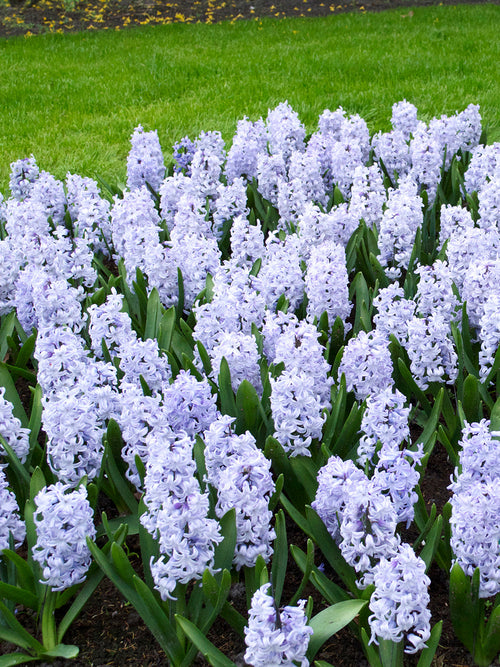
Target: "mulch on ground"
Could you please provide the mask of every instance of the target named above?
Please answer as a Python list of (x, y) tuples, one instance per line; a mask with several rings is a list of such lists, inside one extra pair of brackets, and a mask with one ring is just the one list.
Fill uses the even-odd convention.
[[(87, 30), (122, 30), (133, 26), (178, 23), (216, 23), (221, 21), (256, 20), (263, 18), (313, 17), (349, 12), (379, 11), (397, 7), (407, 9), (413, 6), (457, 4), (461, 1), (445, 0), (440, 2), (433, 0), (144, 0), (0, 0), (0, 37), (20, 35), (29, 36), (46, 33), (77, 32)], [(482, 0), (468, 0), (466, 4), (477, 4)], [(494, 5), (500, 0), (493, 0)]]

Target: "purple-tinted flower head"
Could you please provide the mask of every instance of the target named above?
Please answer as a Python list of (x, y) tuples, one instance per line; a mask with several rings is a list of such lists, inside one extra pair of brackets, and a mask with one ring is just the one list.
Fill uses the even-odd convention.
[[(13, 406), (11, 402), (5, 398), (5, 387), (0, 387), (0, 435), (13, 450), (19, 460), (24, 463), (29, 452), (29, 429), (22, 427), (21, 422), (13, 413)], [(0, 441), (0, 456), (4, 457), (6, 453)]]
[(237, 130), (227, 155), (227, 159), (225, 167), (225, 173), (228, 183), (232, 183), (235, 178), (243, 177), (249, 181), (257, 177), (257, 163), (259, 155), (264, 154), (267, 150), (267, 136), (265, 124), (262, 119), (252, 122), (245, 117), (237, 122)]
[(436, 194), (438, 185), (441, 179), (441, 169), (443, 162), (443, 148), (437, 135), (433, 132), (429, 131), (425, 124), (419, 123), (410, 143), (410, 151), (411, 165), (410, 176), (419, 186), (420, 190), (424, 189), (428, 192), (428, 197), (430, 204), (434, 201)]
[(218, 240), (221, 240), (225, 225), (237, 216), (244, 216), (248, 215), (246, 187), (242, 178), (235, 178), (230, 185), (225, 185), (221, 183), (217, 188), (217, 197), (213, 205), (213, 232)]
[(111, 242), (110, 202), (101, 197), (97, 183), (92, 179), (68, 173), (66, 177), (67, 200), (74, 231), (77, 236), (87, 238), (96, 252), (100, 251), (107, 256), (109, 252), (108, 248)]
[(459, 316), (459, 308), (461, 304), (454, 291), (453, 278), (448, 263), (437, 259), (432, 266), (420, 266), (414, 271), (419, 277), (419, 281), (415, 301), (417, 305), (417, 312), (423, 316), (429, 316), (433, 313), (438, 313), (443, 317), (446, 322), (450, 323), (457, 320)]
[(408, 324), (408, 337), (406, 348), (411, 363), (410, 369), (417, 385), (423, 390), (427, 389), (430, 382), (444, 382), (448, 384), (454, 384), (458, 374), (458, 358), (454, 346), (450, 326), (440, 313), (436, 312), (428, 317), (413, 317)]
[(392, 373), (393, 369), (391, 357), (386, 336), (375, 330), (367, 334), (365, 331), (360, 331), (357, 336), (351, 339), (345, 348), (339, 368), (339, 377), (345, 373), (347, 391), (354, 391), (358, 400), (364, 400), (368, 395), (379, 392), (393, 385)]
[(353, 305), (349, 300), (348, 279), (344, 247), (330, 241), (313, 247), (307, 265), (307, 271), (305, 279), (305, 286), (308, 299), (307, 312), (308, 319), (312, 320), (321, 316), (323, 312), (327, 313), (330, 326), (334, 323), (337, 317), (341, 318), (347, 332), (351, 327), (347, 322)]
[(20, 546), (24, 540), (26, 533), (25, 525), (19, 515), (19, 507), (15, 495), (8, 487), (8, 481), (4, 471), (5, 465), (0, 463), (0, 553), (5, 549), (11, 549), (10, 538), (14, 539), (14, 545), (16, 548)]
[(137, 189), (148, 184), (157, 192), (165, 176), (165, 169), (163, 157), (158, 137), (157, 130), (146, 132), (140, 124), (135, 129), (131, 137), (131, 149), (127, 158), (127, 185), (130, 190)]
[(42, 171), (32, 185), (29, 192), (29, 199), (32, 204), (35, 202), (42, 205), (44, 211), (47, 218), (51, 218), (53, 224), (56, 225), (64, 224), (64, 219), (66, 208), (66, 199), (63, 182), (57, 179), (48, 172)]
[(404, 344), (407, 339), (408, 331), (408, 323), (414, 315), (416, 306), (414, 301), (404, 298), (404, 290), (396, 283), (392, 283), (385, 288), (381, 288), (373, 300), (373, 305), (378, 311), (372, 318), (377, 330), (388, 339), (391, 334), (395, 336), (400, 343)]
[(389, 387), (377, 393), (368, 396), (366, 400), (366, 409), (363, 414), (361, 429), (362, 435), (358, 448), (358, 465), (363, 466), (368, 462), (372, 462), (375, 454), (377, 443), (390, 448), (399, 448), (399, 445), (408, 439), (410, 434), (409, 421), (410, 407), (405, 407), (406, 398), (396, 389)]
[(454, 234), (473, 228), (474, 224), (470, 213), (465, 207), (448, 205), (442, 204), (440, 212), (440, 225), (439, 248), (442, 248), (445, 242)]
[(32, 188), (33, 184), (39, 176), (39, 169), (33, 156), (29, 158), (25, 158), (17, 160), (10, 165), (11, 171), (9, 183), (10, 190), (12, 195), (16, 200), (21, 201), (28, 196)]
[(91, 562), (91, 555), (86, 543), (86, 537), (94, 539), (96, 533), (93, 521), (93, 511), (88, 501), (86, 489), (82, 487), (72, 490), (66, 485), (59, 482), (44, 488), (35, 497), (34, 521), (38, 540), (33, 548), (33, 559), (41, 565), (42, 575), (41, 582), (58, 592), (84, 581)]
[(409, 145), (403, 132), (399, 130), (395, 130), (385, 133), (379, 132), (372, 137), (372, 146), (374, 150), (376, 159), (383, 164), (389, 176), (394, 184), (399, 180), (404, 178), (409, 174), (411, 163)]
[(231, 385), (235, 393), (243, 380), (249, 381), (254, 387), (259, 395), (262, 391), (262, 383), (260, 373), (259, 359), (259, 354), (255, 338), (251, 335), (245, 334), (241, 332), (229, 332), (221, 331), (218, 335), (216, 344), (209, 352), (213, 370), (212, 375), (212, 380), (217, 381), (220, 369), (222, 358), (225, 358), (228, 364), (231, 376)]
[(350, 488), (359, 485), (363, 486), (368, 483), (368, 479), (362, 470), (355, 465), (351, 460), (343, 461), (339, 456), (331, 456), (323, 467), (319, 470), (317, 478), (318, 484), (315, 500), (310, 504), (320, 517), (334, 540), (339, 541), (340, 537), (340, 527), (345, 504), (350, 494)]
[(259, 273), (254, 280), (254, 287), (264, 296), (267, 306), (274, 311), (281, 295), (287, 298), (290, 310), (295, 310), (304, 298), (304, 279), (301, 265), (300, 248), (300, 242), (296, 235), (289, 235), (283, 241), (274, 233), (268, 236), (266, 251)]
[(230, 236), (231, 250), (231, 259), (240, 266), (251, 268), (255, 261), (265, 255), (264, 236), (260, 222), (256, 220), (256, 224), (250, 224), (247, 218), (242, 215), (239, 215), (234, 218), (231, 228)]
[(274, 437), (279, 441), (285, 451), (293, 457), (298, 455), (311, 456), (309, 448), (313, 439), (320, 440), (325, 419), (320, 396), (315, 390), (314, 378), (305, 371), (295, 369), (290, 371), (285, 369), (278, 378), (270, 378), (271, 386), (271, 394), (270, 398), (273, 422), (275, 427)]
[(313, 629), (307, 625), (307, 618), (304, 612), (305, 600), (301, 600), (296, 607), (286, 606), (279, 613), (279, 625), (277, 621), (277, 612), (275, 603), (269, 592), (270, 584), (265, 584), (254, 593), (249, 614), (248, 625), (245, 629), (245, 641), (247, 648), (244, 656), (246, 663), (254, 667), (277, 667), (284, 665), (300, 664), (301, 667), (309, 667), (309, 662), (305, 656)]
[(383, 182), (382, 173), (376, 164), (369, 167), (360, 166), (356, 168), (354, 172), (353, 183), (351, 189), (351, 196), (349, 204), (349, 213), (358, 221), (363, 219), (368, 227), (379, 226), (383, 213), (383, 207), (386, 202), (387, 196)]
[(417, 183), (409, 178), (399, 182), (399, 188), (390, 191), (387, 205), (380, 222), (378, 244), (380, 250), (379, 261), (383, 267), (390, 267), (388, 274), (396, 277), (400, 274), (400, 270), (408, 268), (416, 233), (423, 221), (423, 215), (422, 211), (423, 203), (417, 192)]
[(494, 231), (498, 233), (500, 228), (500, 166), (497, 168), (490, 181), (484, 184), (479, 194), (479, 204), (478, 211), (479, 217), (478, 224), (480, 228)]
[(391, 122), (394, 129), (402, 132), (406, 140), (410, 140), (410, 135), (416, 130), (418, 122), (417, 117), (417, 108), (412, 104), (404, 100), (392, 105), (392, 113)]
[(475, 191), (480, 192), (484, 186), (493, 176), (500, 166), (500, 141), (488, 146), (478, 145), (472, 149), (472, 157), (464, 177), (466, 193), (470, 194)]
[(340, 530), (341, 540), (339, 546), (345, 560), (359, 573), (363, 575), (359, 586), (365, 587), (373, 583), (373, 567), (383, 557), (390, 558), (396, 553), (401, 540), (396, 532), (398, 517), (390, 497), (386, 495), (375, 485), (370, 482), (363, 485), (349, 485), (349, 492), (342, 515)]
[[(271, 525), (272, 513), (269, 509), (269, 501), (275, 490), (275, 486), (270, 468), (271, 463), (257, 446), (252, 436), (248, 432), (244, 446), (240, 455), (237, 451), (227, 459), (226, 466), (221, 470), (217, 480), (217, 496), (216, 515), (221, 518), (227, 511), (236, 508), (236, 520), (237, 540), (233, 562), (237, 570), (244, 566), (253, 568), (259, 555), (268, 563), (273, 552), (272, 543), (276, 535)], [(249, 445), (249, 438), (253, 439), (253, 449)]]
[(374, 579), (375, 589), (370, 599), (369, 608), (372, 613), (369, 619), (371, 634), (370, 642), (378, 644), (380, 639), (388, 640), (396, 643), (406, 641), (405, 653), (413, 654), (426, 647), (426, 642), (430, 636), (430, 620), (431, 614), (428, 608), (430, 598), (428, 590), (431, 581), (425, 573), (426, 566), (423, 560), (416, 555), (409, 544), (402, 544), (394, 555), (381, 558), (374, 568)]
[(168, 419), (173, 431), (177, 433), (184, 432), (193, 438), (197, 433), (201, 433), (206, 429), (216, 420), (218, 413), (216, 402), (216, 396), (212, 394), (210, 386), (207, 379), (197, 380), (189, 371), (181, 370), (172, 383), (164, 386), (163, 393), (163, 405), (168, 415)]
[(297, 114), (287, 102), (282, 102), (274, 109), (268, 111), (266, 122), (270, 154), (276, 154), (281, 153), (287, 162), (293, 150), (304, 151), (305, 128), (299, 119)]
[(144, 502), (148, 510), (141, 516), (141, 524), (158, 540), (159, 558), (151, 558), (151, 570), (155, 584), (163, 600), (173, 598), (177, 582), (185, 584), (190, 581), (200, 579), (206, 568), (213, 572), (214, 550), (216, 544), (222, 540), (217, 522), (207, 516), (209, 508), (208, 494), (202, 493), (195, 475), (196, 465), (193, 460), (193, 441), (184, 434), (174, 434), (170, 427), (164, 425), (154, 429), (147, 437), (149, 452), (146, 469)]
[(187, 135), (173, 145), (173, 158), (175, 162), (174, 168), (174, 172), (178, 173), (181, 172), (188, 176), (192, 175), (190, 166), (196, 149), (195, 144)]

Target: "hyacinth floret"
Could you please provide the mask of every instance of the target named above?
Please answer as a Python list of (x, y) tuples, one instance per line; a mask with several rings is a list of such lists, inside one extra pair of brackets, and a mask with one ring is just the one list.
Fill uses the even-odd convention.
[(391, 123), (394, 129), (394, 130), (401, 131), (406, 140), (409, 140), (416, 129), (418, 124), (417, 113), (417, 108), (412, 104), (408, 102), (405, 99), (392, 105), (392, 110)]
[(373, 317), (373, 322), (377, 330), (388, 339), (390, 335), (394, 335), (403, 346), (407, 340), (408, 334), (408, 324), (415, 313), (416, 305), (413, 300), (405, 298), (403, 288), (396, 283), (391, 283), (387, 287), (380, 289), (373, 300), (373, 304), (377, 311)]
[(148, 184), (153, 190), (158, 191), (165, 175), (165, 169), (163, 157), (157, 131), (153, 131), (145, 132), (142, 126), (138, 125), (135, 129), (131, 137), (131, 148), (127, 158), (127, 187), (131, 190), (139, 188)]
[(19, 507), (15, 495), (8, 487), (9, 483), (4, 471), (7, 466), (6, 464), (0, 464), (0, 555), (3, 549), (10, 549), (11, 545), (10, 540), (13, 539), (15, 548), (20, 546), (24, 540), (26, 533), (26, 529), (24, 521), (19, 517)]
[(208, 493), (202, 493), (195, 474), (196, 465), (193, 459), (193, 440), (183, 433), (175, 434), (168, 425), (160, 424), (145, 438), (149, 451), (146, 469), (144, 502), (147, 510), (140, 518), (142, 524), (150, 534), (158, 540), (159, 556), (151, 558), (150, 566), (155, 585), (163, 600), (173, 599), (177, 583), (185, 584), (191, 581), (200, 579), (207, 568), (213, 573), (215, 547), (222, 539), (217, 521), (208, 517), (209, 505)]
[(388, 448), (399, 448), (400, 444), (408, 439), (410, 435), (409, 424), (410, 407), (405, 407), (406, 398), (399, 390), (388, 387), (379, 392), (368, 396), (366, 400), (366, 408), (363, 414), (360, 430), (363, 434), (358, 445), (358, 465), (364, 467), (367, 462), (373, 463), (375, 453), (378, 442)]
[(271, 462), (255, 444), (251, 451), (248, 440), (241, 455), (237, 451), (228, 458), (226, 467), (219, 472), (217, 483), (217, 497), (216, 514), (220, 519), (228, 511), (235, 507), (236, 518), (237, 541), (233, 562), (237, 570), (244, 566), (253, 568), (259, 555), (268, 563), (273, 553), (272, 543), (276, 536), (270, 524), (272, 513), (269, 509), (269, 501), (275, 490), (275, 486), (270, 468)]
[(366, 485), (349, 485), (349, 493), (342, 515), (340, 530), (341, 539), (339, 546), (342, 554), (345, 559), (362, 577), (359, 585), (364, 589), (373, 582), (373, 566), (383, 557), (392, 557), (397, 551), (400, 541), (396, 528), (398, 521), (396, 510), (389, 496), (382, 492), (371, 479)]
[(259, 155), (264, 154), (267, 149), (267, 137), (266, 128), (264, 122), (261, 118), (255, 122), (251, 122), (246, 116), (237, 122), (237, 129), (233, 139), (231, 147), (228, 152), (224, 172), (229, 184), (236, 178), (242, 177), (249, 181), (257, 177), (257, 164)]
[(414, 654), (426, 647), (426, 642), (430, 636), (430, 620), (431, 614), (428, 608), (430, 597), (428, 591), (430, 580), (425, 572), (426, 568), (425, 562), (415, 554), (412, 547), (405, 543), (400, 545), (396, 553), (389, 557), (382, 557), (375, 566), (373, 575), (375, 588), (370, 600), (369, 606), (371, 613), (369, 620), (371, 631), (370, 643), (378, 644), (380, 639), (388, 640), (397, 643), (406, 640), (405, 653)]
[(173, 145), (174, 172), (177, 173), (183, 172), (186, 176), (191, 176), (191, 170), (190, 166), (196, 149), (196, 144), (187, 135)]
[(309, 667), (309, 662), (305, 656), (313, 630), (307, 623), (307, 618), (304, 612), (305, 600), (300, 600), (296, 607), (288, 606), (284, 607), (279, 613), (279, 626), (277, 622), (277, 610), (273, 599), (269, 593), (270, 583), (261, 586), (253, 595), (249, 615), (248, 625), (245, 629), (245, 642), (247, 647), (244, 658), (246, 663), (254, 667), (278, 667), (284, 665), (298, 664), (302, 667)]
[(86, 489), (82, 486), (72, 490), (60, 481), (44, 488), (35, 496), (35, 511), (33, 516), (37, 535), (37, 540), (33, 550), (33, 558), (41, 567), (42, 572), (41, 583), (49, 586), (55, 591), (60, 591), (84, 581), (88, 569), (91, 563), (91, 555), (86, 543), (86, 538), (94, 539), (96, 534), (93, 518), (93, 511), (88, 501)]
[(319, 471), (317, 476), (318, 486), (315, 499), (311, 504), (312, 508), (316, 511), (328, 530), (332, 538), (339, 542), (340, 539), (340, 527), (344, 508), (350, 494), (350, 488), (359, 485), (365, 485), (369, 482), (364, 472), (350, 460), (345, 461), (337, 456), (331, 456), (326, 463)]
[(9, 185), (11, 194), (16, 200), (21, 201), (28, 196), (32, 188), (33, 184), (39, 176), (39, 168), (32, 154), (30, 158), (22, 158), (10, 164), (11, 171)]
[[(30, 446), (29, 441), (30, 429), (22, 427), (21, 421), (13, 414), (14, 405), (5, 397), (6, 387), (0, 387), (0, 437), (5, 440), (20, 461), (24, 463), (28, 455)], [(3, 457), (7, 454), (0, 439), (0, 456)]]
[(323, 312), (327, 313), (330, 327), (339, 316), (344, 324), (344, 331), (349, 331), (351, 326), (347, 321), (352, 309), (352, 304), (349, 300), (348, 278), (344, 247), (329, 240), (313, 247), (307, 265), (307, 270), (305, 278), (305, 289), (307, 297), (307, 316), (309, 320), (319, 319)]
[(163, 406), (167, 413), (170, 426), (174, 432), (185, 432), (191, 437), (204, 431), (217, 419), (218, 413), (216, 402), (216, 395), (212, 394), (211, 388), (206, 378), (199, 380), (188, 371), (182, 369), (171, 384), (163, 386)]
[(393, 382), (392, 376), (393, 366), (386, 336), (375, 329), (369, 333), (360, 331), (356, 337), (350, 339), (344, 350), (338, 373), (340, 378), (343, 373), (346, 379), (346, 387), (348, 391), (354, 391), (358, 400), (363, 400), (368, 396), (392, 386)]
[(453, 384), (458, 376), (458, 358), (451, 335), (451, 330), (449, 324), (440, 313), (436, 311), (428, 317), (422, 317), (414, 316), (408, 324), (408, 337), (406, 348), (410, 361), (410, 369), (417, 385), (425, 391), (431, 382)]

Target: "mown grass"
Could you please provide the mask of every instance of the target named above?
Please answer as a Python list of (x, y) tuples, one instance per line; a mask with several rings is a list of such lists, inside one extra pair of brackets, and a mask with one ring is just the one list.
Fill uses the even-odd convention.
[(188, 133), (193, 138), (202, 130), (220, 130), (227, 141), (233, 136), (239, 117), (257, 118), (283, 100), (288, 100), (312, 132), (322, 109), (342, 107), (348, 112), (363, 115), (372, 131), (388, 129), (392, 103), (404, 98), (417, 105), (422, 119), (463, 109), (470, 103), (480, 103), (484, 123), (489, 127), (490, 139), (500, 139), (500, 84), (498, 80), (500, 5), (461, 5), (449, 7), (431, 7), (388, 11), (377, 14), (345, 14), (337, 16), (194, 25), (176, 24), (119, 31), (8, 38), (0, 41), (2, 72), (0, 83), (0, 190), (6, 193), (10, 162), (33, 153), (41, 167), (62, 178), (69, 171), (115, 181), (124, 179), (130, 134), (139, 122), (147, 129), (157, 129), (167, 159), (173, 143)]

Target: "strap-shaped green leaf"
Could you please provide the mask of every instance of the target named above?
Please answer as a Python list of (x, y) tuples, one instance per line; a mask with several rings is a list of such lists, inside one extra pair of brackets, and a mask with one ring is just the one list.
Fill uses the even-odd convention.
[(236, 402), (231, 383), (231, 376), (229, 366), (224, 356), (221, 360), (218, 379), (219, 393), (222, 412), (233, 417), (237, 417), (237, 409)]
[(281, 508), (276, 515), (275, 526), (274, 525), (276, 536), (273, 547), (273, 555), (271, 573), (271, 579), (273, 587), (275, 603), (279, 608), (283, 590), (287, 567), (288, 555), (288, 546), (284, 512)]
[(21, 604), (36, 611), (38, 607), (38, 597), (33, 592), (17, 586), (0, 581), (0, 596), (17, 604)]
[(216, 647), (208, 639), (196, 626), (187, 619), (179, 615), (175, 615), (176, 620), (188, 638), (197, 646), (199, 651), (203, 654), (207, 661), (214, 667), (235, 667), (235, 664), (228, 658)]
[(431, 667), (439, 642), (442, 630), (443, 621), (442, 620), (436, 623), (432, 629), (430, 637), (426, 643), (427, 647), (423, 649), (420, 655), (417, 667)]
[[(14, 643), (22, 648), (34, 651), (40, 653), (43, 649), (43, 645), (30, 634), (21, 624), (17, 619), (12, 611), (0, 600), (0, 611), (8, 627), (0, 626), (0, 637), (2, 633), (10, 628), (12, 637), (16, 637)], [(7, 641), (11, 641), (9, 638)]]
[(147, 304), (146, 319), (144, 331), (144, 339), (157, 339), (160, 324), (163, 312), (163, 307), (160, 301), (158, 291), (155, 286), (151, 291), (148, 298)]
[(310, 639), (308, 649), (306, 655), (311, 661), (324, 643), (331, 637), (353, 620), (367, 603), (365, 600), (353, 599), (340, 602), (329, 607), (320, 612), (310, 620), (309, 625), (313, 628), (314, 632)]
[[(38, 661), (40, 657), (17, 652), (6, 655), (0, 657), (0, 667), (10, 667), (16, 665), (22, 665), (28, 662), (34, 661)], [(2, 637), (6, 642), (11, 640), (6, 639)], [(0, 631), (0, 637), (1, 635), (1, 629)]]

